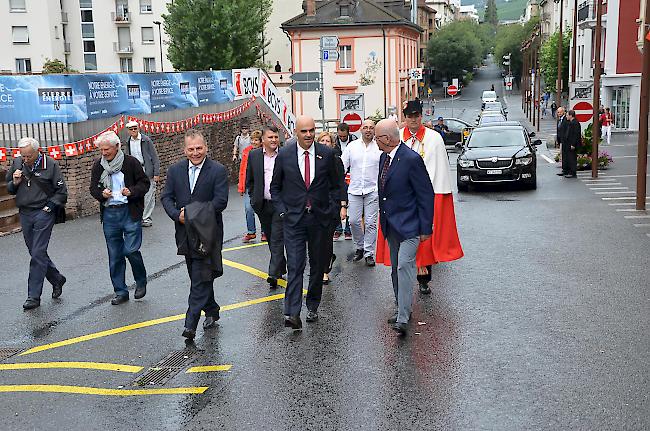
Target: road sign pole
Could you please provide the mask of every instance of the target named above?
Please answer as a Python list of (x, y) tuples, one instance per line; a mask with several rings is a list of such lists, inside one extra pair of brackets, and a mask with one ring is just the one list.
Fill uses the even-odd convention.
[(454, 97), (455, 96), (451, 95), (451, 113), (452, 113), (451, 117), (454, 118)]
[(322, 131), (326, 131), (325, 124), (325, 113), (324, 92), (324, 76), (323, 69), (324, 71), (323, 64), (323, 41), (321, 37), (320, 44), (320, 93), (321, 109)]

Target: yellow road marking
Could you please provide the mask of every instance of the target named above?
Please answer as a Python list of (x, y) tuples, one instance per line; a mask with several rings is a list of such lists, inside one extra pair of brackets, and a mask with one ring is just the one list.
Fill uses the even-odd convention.
[(269, 244), (266, 242), (261, 242), (259, 243), (249, 244), (245, 245), (228, 248), (222, 250), (222, 252), (226, 252), (244, 249), (248, 248), (261, 246)]
[(228, 364), (224, 365), (201, 366), (198, 366), (192, 367), (187, 370), (186, 373), (195, 373), (206, 372), (225, 371), (229, 371), (232, 367), (232, 365)]
[(17, 370), (40, 369), (87, 369), (113, 371), (129, 373), (136, 373), (142, 370), (144, 367), (119, 364), (91, 362), (37, 362), (33, 363), (22, 363), (0, 364), (0, 370)]
[(175, 394), (203, 394), (209, 387), (184, 387), (170, 388), (148, 389), (114, 389), (90, 387), (78, 386), (56, 385), (0, 385), (0, 392), (32, 392), (65, 393), (91, 395), (114, 396), (160, 395)]
[[(68, 339), (35, 347), (22, 352), (17, 356), (22, 356), (92, 340), (129, 331), (181, 320), (185, 319), (185, 313), (175, 315), (136, 323)], [(281, 293), (255, 299), (227, 305), (221, 307), (221, 311), (232, 310), (258, 304), (278, 300), (284, 298), (284, 293)], [(266, 280), (269, 275), (262, 271), (243, 264), (225, 259), (223, 259), (223, 264), (243, 271)], [(286, 281), (282, 279), (278, 279), (278, 285), (286, 288)], [(303, 294), (306, 294), (306, 290), (303, 290)]]

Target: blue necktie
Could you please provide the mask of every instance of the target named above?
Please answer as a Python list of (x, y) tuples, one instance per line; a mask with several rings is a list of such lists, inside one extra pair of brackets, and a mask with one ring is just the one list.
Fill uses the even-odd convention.
[(194, 165), (190, 167), (190, 191), (192, 194), (195, 185), (196, 177), (196, 173), (198, 169), (198, 166), (194, 166)]

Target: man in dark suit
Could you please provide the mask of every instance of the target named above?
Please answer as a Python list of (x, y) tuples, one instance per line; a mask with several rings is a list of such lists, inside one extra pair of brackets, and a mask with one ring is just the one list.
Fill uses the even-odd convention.
[(556, 140), (560, 146), (562, 158), (562, 169), (561, 173), (556, 174), (559, 176), (563, 176), (567, 174), (568, 170), (567, 159), (568, 161), (568, 155), (565, 151), (569, 148), (565, 143), (567, 133), (569, 126), (569, 122), (566, 117), (566, 113), (564, 107), (559, 107), (557, 110), (557, 116), (558, 120), (557, 125), (557, 131)]
[(340, 195), (340, 185), (333, 150), (321, 144), (315, 142), (315, 123), (311, 117), (303, 116), (296, 120), (296, 142), (290, 139), (280, 151), (275, 162), (270, 191), (274, 206), (284, 224), (284, 238), (287, 255), (288, 278), (284, 304), (285, 326), (295, 329), (302, 329), (300, 314), (302, 302), (302, 282), (306, 261), (305, 244), (308, 248), (310, 265), (309, 284), (306, 300), (308, 311), (306, 319), (309, 323), (318, 320), (317, 310), (321, 299), (324, 265), (322, 253), (323, 242), (331, 239), (326, 237), (328, 228), (335, 203), (334, 198)]
[(203, 135), (199, 131), (191, 129), (186, 132), (184, 151), (187, 159), (176, 163), (168, 169), (165, 187), (161, 197), (162, 204), (167, 214), (175, 223), (175, 237), (179, 255), (184, 255), (191, 283), (183, 336), (190, 340), (194, 338), (202, 310), (206, 316), (203, 326), (204, 330), (213, 327), (219, 319), (219, 306), (215, 300), (213, 283), (215, 278), (222, 274), (216, 269), (221, 267), (221, 262), (215, 262), (190, 246), (186, 225), (186, 206), (198, 202), (210, 202), (214, 209), (217, 242), (215, 246), (220, 253), (223, 240), (223, 225), (221, 212), (226, 208), (228, 200), (228, 189), (227, 172), (223, 165), (206, 157), (208, 148)]
[(279, 130), (273, 125), (262, 128), (262, 147), (249, 152), (246, 177), (246, 188), (250, 196), (251, 206), (260, 219), (262, 230), (266, 235), (271, 255), (269, 265), (267, 281), (272, 289), (277, 289), (277, 280), (286, 273), (286, 259), (284, 254), (283, 223), (280, 217), (280, 213), (276, 210), (271, 199), (270, 189), (274, 167), (278, 155), (279, 141)]
[(381, 228), (389, 244), (392, 268), (391, 277), (398, 311), (389, 321), (400, 335), (406, 334), (411, 313), (413, 290), (416, 280), (416, 254), (420, 241), (426, 241), (432, 234), (432, 224), (434, 208), (434, 191), (425, 166), (421, 156), (401, 143), (398, 126), (392, 119), (379, 121), (375, 130), (375, 139), (383, 153), (380, 158), (380, 169), (378, 178)]
[(567, 178), (577, 178), (577, 151), (581, 144), (581, 127), (579, 122), (575, 118), (575, 110), (569, 110), (566, 116), (567, 128), (564, 143), (566, 147), (566, 151), (563, 151), (563, 162), (566, 158), (566, 163), (567, 171), (564, 177)]

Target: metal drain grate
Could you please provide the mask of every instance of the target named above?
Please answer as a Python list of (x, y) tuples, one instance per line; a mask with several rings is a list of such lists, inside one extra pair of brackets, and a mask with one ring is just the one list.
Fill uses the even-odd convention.
[(202, 352), (197, 350), (187, 351), (176, 351), (171, 353), (154, 366), (150, 368), (133, 382), (133, 386), (156, 386), (163, 385), (182, 370), (194, 361), (196, 355)]
[(23, 349), (17, 348), (0, 348), (0, 361), (7, 359), (23, 351)]

